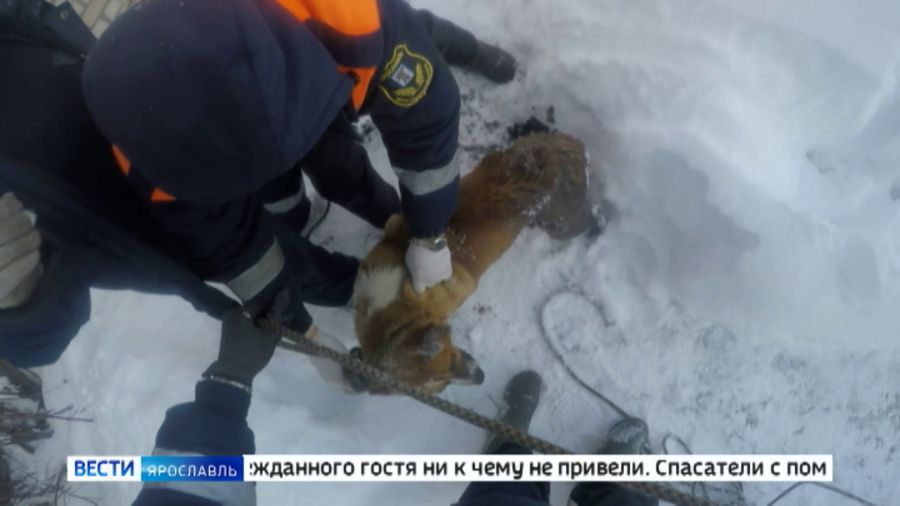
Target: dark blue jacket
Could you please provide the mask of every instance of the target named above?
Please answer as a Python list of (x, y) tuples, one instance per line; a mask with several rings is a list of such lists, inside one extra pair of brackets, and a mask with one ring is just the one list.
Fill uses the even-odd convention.
[[(0, 311), (0, 355), (19, 367), (31, 367), (55, 362), (90, 316), (90, 287), (139, 290), (149, 293), (176, 294), (191, 302), (197, 309), (217, 318), (236, 305), (234, 301), (206, 284), (174, 258), (150, 246), (157, 236), (153, 229), (139, 227), (141, 214), (128, 215), (128, 208), (117, 207), (106, 201), (99, 207), (92, 206), (86, 196), (90, 194), (72, 186), (52, 173), (0, 157), (0, 193), (13, 191), (27, 208), (34, 211), (38, 217), (37, 226), (43, 237), (42, 255), (45, 271), (35, 293), (25, 305), (19, 308)], [(116, 221), (131, 222), (121, 226)]]
[[(292, 2), (337, 5), (346, 0), (145, 0), (119, 17), (91, 50), (84, 72), (85, 99), (99, 127), (130, 161), (129, 175), (139, 187), (152, 187), (177, 200), (153, 204), (155, 221), (180, 241), (195, 273), (209, 279), (225, 281), (254, 264), (272, 243), (273, 234), (260, 219), (255, 191), (292, 168), (328, 128), (343, 131), (356, 114), (370, 114), (382, 135), (392, 163), (400, 177), (404, 212), (416, 235), (429, 236), (443, 231), (456, 207), (459, 174), (454, 162), (458, 145), (459, 95), (453, 76), (410, 6), (402, 0), (365, 0), (377, 7), (379, 30), (353, 38), (334, 30), (323, 15), (302, 21), (282, 5)], [(351, 100), (358, 81), (370, 79), (364, 98)], [(365, 75), (346, 68), (370, 69)]]
[[(205, 379), (196, 385), (194, 402), (177, 405), (169, 409), (157, 435), (154, 455), (176, 456), (181, 455), (212, 455), (237, 456), (255, 453), (254, 436), (246, 421), (251, 399), (249, 394), (235, 387)], [(135, 506), (247, 506), (256, 504), (255, 484), (240, 482), (164, 482), (160, 483), (146, 483), (135, 502)]]
[(56, 361), (90, 315), (90, 287), (138, 290), (182, 295), (199, 309), (217, 318), (235, 304), (229, 298), (209, 286), (183, 266), (184, 260), (165, 251), (165, 243), (130, 184), (120, 178), (107, 141), (95, 127), (85, 106), (80, 84), (82, 58), (93, 38), (68, 3), (55, 7), (40, 1), (16, 0), (0, 3), (0, 59), (9, 70), (0, 81), (0, 194), (11, 191), (38, 216), (37, 226), (43, 237), (42, 258), (46, 271), (29, 303), (17, 309), (0, 310), (0, 356), (20, 367), (42, 366)]

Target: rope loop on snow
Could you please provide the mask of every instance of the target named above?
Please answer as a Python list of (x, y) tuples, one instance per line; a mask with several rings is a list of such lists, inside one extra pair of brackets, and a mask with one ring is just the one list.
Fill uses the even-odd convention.
[[(541, 319), (542, 337), (565, 371), (576, 383), (625, 418), (633, 417), (627, 411), (586, 381), (570, 366), (562, 352), (548, 335), (548, 330)], [(736, 499), (722, 504), (729, 506), (741, 506), (745, 504), (743, 496), (743, 485), (739, 482), (724, 484), (714, 484), (702, 482), (695, 482), (690, 484), (691, 496), (695, 498), (701, 497), (708, 498), (710, 492), (734, 497)], [(790, 486), (772, 500), (765, 506), (773, 506), (803, 486), (807, 485), (820, 488), (842, 496), (865, 506), (877, 506), (873, 503), (836, 486), (814, 482), (799, 482)], [(663, 452), (670, 455), (669, 446), (671, 441), (681, 446), (682, 453), (693, 454), (686, 442), (676, 435), (669, 433), (662, 440)], [(560, 292), (564, 293), (576, 293), (592, 304), (598, 305), (582, 292)], [(560, 294), (556, 294), (548, 300)]]

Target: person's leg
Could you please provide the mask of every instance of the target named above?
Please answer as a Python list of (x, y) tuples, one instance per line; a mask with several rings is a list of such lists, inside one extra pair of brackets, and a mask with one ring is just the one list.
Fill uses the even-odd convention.
[(363, 146), (353, 140), (341, 135), (328, 131), (301, 162), (304, 171), (309, 177), (316, 189), (324, 198), (341, 206), (378, 228), (382, 228), (390, 216), (401, 212), (400, 201), (397, 191), (377, 174)]
[[(475, 482), (469, 484), (456, 506), (478, 506), (492, 504), (549, 504), (550, 486), (549, 482)], [(504, 398), (506, 405), (501, 417), (502, 421), (523, 431), (527, 431), (534, 413), (538, 405), (543, 385), (541, 377), (533, 371), (525, 371), (514, 376), (507, 386)], [(533, 453), (528, 449), (495, 435), (489, 438), (483, 453), (497, 455), (527, 455)]]
[(470, 32), (447, 20), (435, 15), (431, 12), (426, 10), (417, 10), (417, 16), (439, 51), (449, 65), (471, 70), (499, 83), (505, 83), (510, 81), (515, 77), (516, 69), (516, 61), (508, 52), (479, 40)]
[(478, 41), (472, 33), (445, 19), (439, 17), (427, 10), (417, 10), (416, 14), (426, 31), (430, 36), (433, 42), (448, 64), (458, 66), (465, 65), (472, 61), (478, 48)]
[(639, 494), (614, 483), (595, 483), (590, 486), (582, 488), (576, 487), (569, 499), (568, 506), (658, 506), (658, 500)]
[[(569, 506), (657, 506), (659, 501), (613, 483), (601, 482), (579, 483), (573, 490), (568, 501)], [(629, 418), (621, 421), (612, 427), (608, 435), (606, 443), (598, 452), (599, 454), (616, 455), (630, 455), (647, 453), (649, 434), (647, 426), (643, 421), (635, 418)]]
[[(473, 482), (466, 489), (455, 506), (475, 506), (509, 503), (514, 499), (523, 504), (549, 504), (550, 482)], [(491, 454), (498, 455), (530, 455), (531, 451), (514, 443), (506, 442), (497, 447)]]

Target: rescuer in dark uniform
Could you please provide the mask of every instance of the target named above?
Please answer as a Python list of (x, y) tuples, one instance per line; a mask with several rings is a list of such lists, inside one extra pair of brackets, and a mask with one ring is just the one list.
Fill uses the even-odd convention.
[[(83, 81), (91, 112), (82, 93), (81, 73), (93, 37), (67, 3), (56, 7), (38, 0), (0, 2), (0, 65), (10, 70), (0, 81), (0, 304), (0, 355), (23, 367), (54, 362), (90, 315), (89, 286), (178, 294), (217, 319), (235, 303), (203, 281), (225, 280), (254, 313), (268, 312), (302, 332), (312, 326), (301, 302), (336, 305), (347, 303), (357, 261), (317, 248), (295, 232), (305, 226), (309, 204), (302, 192), (301, 167), (323, 195), (377, 226), (401, 208), (420, 236), (408, 257), (419, 290), (449, 275), (440, 235), (454, 207), (457, 183), (455, 162), (458, 95), (446, 63), (462, 66), (502, 83), (514, 77), (515, 63), (511, 56), (444, 20), (395, 0), (368, 3), (368, 8), (341, 9), (342, 2), (266, 2), (259, 0), (229, 0), (225, 2), (150, 0), (136, 6), (115, 22), (96, 46)], [(373, 170), (351, 124), (359, 114), (371, 114), (382, 134), (401, 181), (402, 200)], [(38, 216), (34, 225), (25, 210)]]
[[(299, 236), (294, 211), (299, 200), (302, 168), (325, 198), (337, 203), (379, 228), (401, 207), (414, 236), (405, 258), (415, 287), (419, 292), (452, 276), (450, 253), (442, 235), (455, 209), (459, 186), (457, 153), (460, 98), (454, 78), (414, 10), (401, 0), (149, 0), (124, 13), (112, 24), (89, 53), (84, 72), (85, 100), (99, 128), (113, 144), (123, 172), (147, 200), (154, 220), (176, 244), (194, 272), (202, 278), (225, 283), (254, 315), (264, 313), (302, 333), (312, 328), (312, 321), (302, 303), (337, 306), (349, 303), (358, 265), (357, 259), (326, 251)], [(402, 198), (376, 172), (350, 126), (360, 113), (370, 115), (380, 132), (399, 180)]]

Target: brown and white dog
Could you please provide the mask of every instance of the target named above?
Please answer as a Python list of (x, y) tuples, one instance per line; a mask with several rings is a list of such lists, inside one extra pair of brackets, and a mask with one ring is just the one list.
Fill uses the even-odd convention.
[[(393, 374), (399, 379), (432, 392), (440, 392), (450, 383), (481, 384), (484, 374), (472, 356), (453, 345), (448, 320), (475, 290), (482, 275), (513, 243), (525, 226), (539, 226), (553, 238), (561, 240), (571, 238), (588, 229), (593, 222), (587, 192), (588, 181), (586, 156), (582, 142), (563, 134), (539, 134), (519, 139), (508, 149), (487, 155), (476, 168), (462, 179), (459, 204), (447, 231), (447, 241), (453, 257), (454, 277), (419, 295), (413, 290), (404, 265), (404, 256), (410, 237), (407, 225), (400, 216), (391, 217), (385, 228), (385, 235), (363, 261), (354, 289), (355, 324), (363, 359)], [(373, 388), (372, 393), (385, 393)]]

